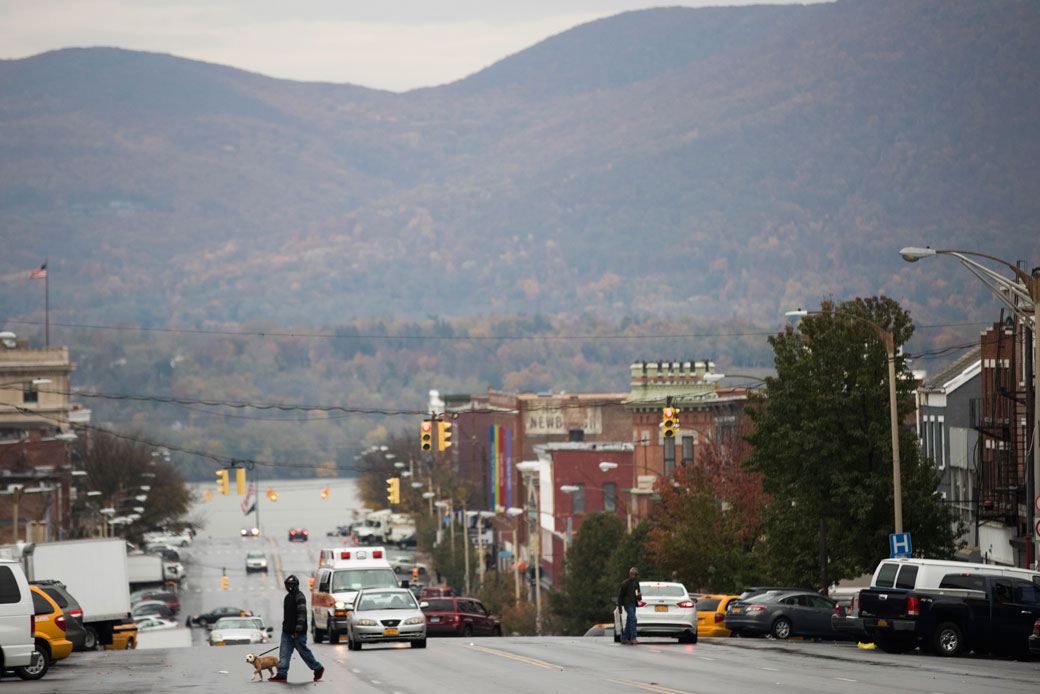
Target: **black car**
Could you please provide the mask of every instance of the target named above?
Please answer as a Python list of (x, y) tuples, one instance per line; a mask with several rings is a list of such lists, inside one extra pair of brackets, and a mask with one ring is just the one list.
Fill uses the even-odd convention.
[(741, 604), (727, 609), (725, 620), (726, 628), (743, 635), (766, 635), (782, 640), (795, 636), (803, 636), (833, 639), (842, 637), (831, 625), (831, 616), (835, 611), (836, 601), (815, 592), (802, 590), (796, 591), (773, 591), (760, 594), (744, 601), (733, 601)]
[(202, 626), (208, 629), (219, 619), (225, 617), (243, 617), (252, 616), (253, 612), (236, 607), (218, 607), (206, 613), (195, 616), (189, 616), (186, 621), (186, 626)]
[(1040, 619), (1038, 619), (1034, 622), (1032, 634), (1028, 638), (1028, 649), (1031, 655), (1035, 658), (1040, 658)]
[(31, 583), (45, 592), (64, 612), (66, 619), (66, 639), (72, 642), (74, 651), (81, 651), (85, 649), (87, 633), (82, 622), (83, 612), (75, 598), (68, 592), (64, 583), (57, 580), (39, 580)]
[(302, 528), (297, 528), (289, 530), (288, 537), (289, 541), (294, 541), (307, 542), (309, 534), (307, 530)]

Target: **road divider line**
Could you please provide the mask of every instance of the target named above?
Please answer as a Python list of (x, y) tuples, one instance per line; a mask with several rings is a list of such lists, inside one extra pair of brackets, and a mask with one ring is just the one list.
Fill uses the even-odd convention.
[(278, 585), (284, 585), (284, 579), (282, 565), (280, 556), (276, 549), (274, 550), (272, 555), (275, 568), (275, 574)]
[(537, 659), (519, 655), (487, 647), (468, 644), (461, 647), (515, 660), (547, 669), (563, 670), (563, 666), (558, 665)]
[(693, 694), (695, 693), (670, 688), (652, 683), (646, 683), (624, 680), (607, 679), (607, 681), (614, 683), (621, 684), (642, 689), (660, 694)]

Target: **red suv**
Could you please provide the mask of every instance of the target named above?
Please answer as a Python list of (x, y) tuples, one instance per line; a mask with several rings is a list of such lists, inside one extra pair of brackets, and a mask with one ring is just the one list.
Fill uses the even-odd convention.
[(422, 609), (426, 617), (427, 631), (428, 635), (459, 635), (464, 636), (479, 635), (502, 636), (500, 618), (489, 612), (480, 601), (472, 598), (452, 597), (424, 599)]
[(143, 600), (156, 601), (165, 603), (175, 615), (179, 611), (180, 605), (178, 596), (172, 592), (166, 591), (154, 591), (144, 594)]

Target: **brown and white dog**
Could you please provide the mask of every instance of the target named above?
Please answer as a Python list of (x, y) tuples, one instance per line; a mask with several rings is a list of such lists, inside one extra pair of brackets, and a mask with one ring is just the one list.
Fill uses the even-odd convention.
[(275, 674), (277, 670), (279, 660), (277, 656), (268, 656), (258, 657), (254, 654), (250, 653), (246, 657), (247, 662), (254, 665), (255, 669), (251, 681), (255, 680), (258, 676), (261, 682), (263, 679), (263, 670), (269, 670), (269, 678)]

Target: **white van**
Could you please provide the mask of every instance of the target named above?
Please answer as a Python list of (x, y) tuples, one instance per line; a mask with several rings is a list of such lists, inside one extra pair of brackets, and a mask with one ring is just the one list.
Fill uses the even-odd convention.
[(359, 590), (371, 588), (396, 588), (401, 585), (390, 564), (384, 547), (361, 548), (357, 547), (321, 549), (319, 567), (315, 576), (311, 597), (311, 626), (312, 642), (319, 643), (326, 637), (330, 643), (338, 643), (339, 635), (346, 631), (348, 608)]
[(27, 579), (19, 562), (7, 560), (0, 560), (0, 656), (2, 660), (0, 668), (5, 669), (29, 666), (35, 649), (34, 635), (34, 608), (31, 591)]
[(884, 560), (877, 566), (871, 581), (871, 587), (892, 588), (912, 590), (921, 590), (938, 589), (944, 577), (954, 573), (968, 573), (1019, 578), (1029, 581), (1040, 587), (1040, 573), (1027, 569), (998, 565), (918, 558), (894, 558)]

